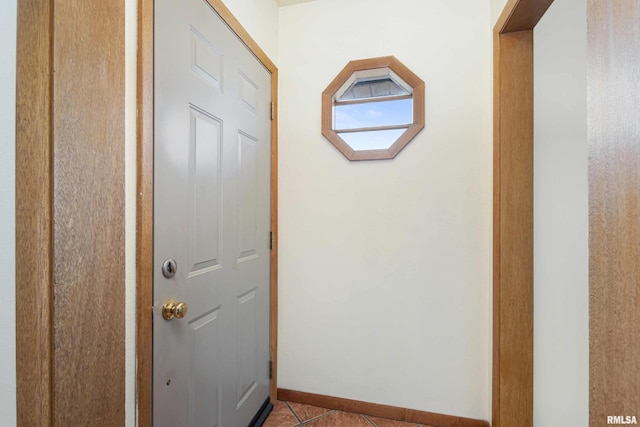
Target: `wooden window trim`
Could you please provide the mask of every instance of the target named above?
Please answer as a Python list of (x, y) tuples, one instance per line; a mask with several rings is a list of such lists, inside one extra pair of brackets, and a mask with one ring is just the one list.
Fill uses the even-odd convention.
[[(366, 59), (350, 61), (322, 93), (322, 134), (349, 160), (374, 160), (393, 159), (425, 126), (425, 83), (407, 67), (393, 56)], [(333, 125), (333, 107), (335, 103), (333, 98), (336, 93), (355, 72), (382, 68), (389, 68), (413, 89), (413, 123), (406, 127), (406, 131), (387, 149), (354, 151), (338, 134), (345, 133), (345, 130), (334, 130)], [(362, 103), (363, 101), (357, 100), (355, 101), (343, 101), (338, 104), (343, 105), (349, 103)], [(367, 128), (366, 130), (380, 130), (377, 128)], [(389, 97), (389, 101), (395, 97)], [(394, 99), (406, 99), (396, 97)]]

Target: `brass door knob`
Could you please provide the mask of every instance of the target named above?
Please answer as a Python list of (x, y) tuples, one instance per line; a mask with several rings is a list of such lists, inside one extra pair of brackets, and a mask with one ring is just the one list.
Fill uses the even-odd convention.
[(177, 302), (171, 299), (166, 301), (163, 305), (162, 312), (163, 316), (166, 320), (170, 320), (175, 317), (175, 318), (180, 319), (184, 317), (187, 314), (188, 308), (187, 304), (184, 302)]

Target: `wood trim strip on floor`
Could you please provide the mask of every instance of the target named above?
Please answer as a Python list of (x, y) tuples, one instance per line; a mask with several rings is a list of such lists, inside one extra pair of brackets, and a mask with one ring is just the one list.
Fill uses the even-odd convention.
[(389, 419), (413, 423), (431, 425), (441, 427), (489, 427), (489, 423), (486, 421), (454, 416), (392, 406), (347, 399), (279, 388), (277, 394), (278, 400), (287, 401), (360, 414)]

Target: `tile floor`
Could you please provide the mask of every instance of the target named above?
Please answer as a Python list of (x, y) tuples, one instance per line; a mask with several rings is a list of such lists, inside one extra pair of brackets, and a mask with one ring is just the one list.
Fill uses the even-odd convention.
[(373, 427), (430, 427), (424, 425), (391, 420), (363, 415), (333, 410), (291, 402), (279, 401), (275, 404), (271, 413), (263, 425), (263, 427)]

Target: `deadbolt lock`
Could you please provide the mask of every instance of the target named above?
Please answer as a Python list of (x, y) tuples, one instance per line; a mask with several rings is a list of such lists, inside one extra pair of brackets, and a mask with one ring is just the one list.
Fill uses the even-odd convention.
[(162, 311), (163, 316), (166, 320), (170, 320), (174, 318), (181, 319), (187, 314), (188, 308), (187, 304), (184, 302), (176, 302), (175, 300), (169, 299), (163, 304)]
[(162, 266), (162, 272), (164, 277), (167, 278), (172, 278), (175, 274), (177, 270), (177, 262), (173, 259), (169, 259), (165, 260)]

